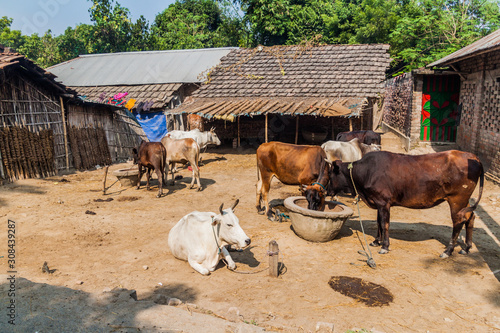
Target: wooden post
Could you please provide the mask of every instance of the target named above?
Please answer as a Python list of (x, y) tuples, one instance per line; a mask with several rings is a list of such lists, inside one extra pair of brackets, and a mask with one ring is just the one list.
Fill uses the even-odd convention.
[(105, 196), (106, 192), (106, 182), (108, 170), (109, 166), (105, 166), (104, 169), (103, 187), (103, 193)]
[(296, 119), (296, 123), (295, 138), (295, 144), (298, 144), (298, 133), (299, 121), (299, 117), (297, 114)]
[(353, 131), (352, 118), (351, 116), (349, 119), (349, 130), (352, 131)]
[(240, 145), (240, 116), (237, 116), (237, 133), (238, 131), (237, 146), (239, 149)]
[(335, 140), (334, 133), (334, 117), (331, 117), (331, 140)]
[(63, 126), (64, 144), (65, 148), (66, 166), (66, 170), (70, 169), (69, 168), (69, 155), (68, 148), (67, 131), (65, 115), (62, 96), (60, 96), (60, 100), (62, 119)]
[(274, 277), (278, 277), (279, 273), (278, 265), (279, 263), (279, 252), (278, 243), (274, 240), (273, 240), (269, 242), (269, 253), (268, 251), (269, 257), (269, 275)]
[(266, 114), (265, 117), (265, 141), (267, 144), (268, 140), (268, 114)]

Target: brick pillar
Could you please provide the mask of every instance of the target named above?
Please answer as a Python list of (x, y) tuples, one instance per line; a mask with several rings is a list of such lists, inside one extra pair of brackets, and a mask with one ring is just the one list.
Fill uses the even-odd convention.
[(470, 148), (471, 146), (472, 153), (477, 154), (479, 149), (480, 133), (481, 125), (481, 121), (483, 113), (485, 85), (485, 56), (483, 56), (481, 60), (482, 62), (481, 68), (481, 73), (476, 87), (476, 91), (474, 95), (474, 107), (472, 116), (473, 118), (470, 135), (471, 139)]
[(410, 120), (410, 127), (411, 125), (410, 134), (410, 149), (419, 145), (420, 139), (421, 117), (422, 101), (423, 79), (423, 75), (415, 75), (414, 80), (412, 102)]

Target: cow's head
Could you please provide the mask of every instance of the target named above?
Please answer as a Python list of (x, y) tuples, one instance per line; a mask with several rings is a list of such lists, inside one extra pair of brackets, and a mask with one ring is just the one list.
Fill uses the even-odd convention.
[(136, 164), (139, 162), (140, 156), (139, 156), (141, 151), (146, 144), (147, 144), (146, 141), (142, 140), (138, 148), (132, 148), (132, 155), (133, 163)]
[(326, 189), (322, 185), (318, 183), (314, 183), (311, 185), (302, 185), (301, 192), (303, 196), (305, 196), (308, 202), (308, 209), (313, 210), (323, 210), (325, 205), (325, 200), (327, 193)]
[(351, 188), (350, 183), (346, 177), (350, 177), (348, 172), (347, 176), (341, 171), (342, 161), (340, 160), (336, 160), (332, 162), (328, 160), (325, 161), (330, 164), (329, 173), (329, 179), (328, 194), (334, 196), (341, 192), (348, 193), (353, 193)]
[(368, 153), (370, 152), (379, 151), (381, 150), (381, 145), (373, 144), (368, 145), (368, 144), (361, 143), (360, 146), (361, 151), (363, 156)]
[(208, 143), (219, 145), (221, 144), (221, 142), (218, 137), (216, 133), (215, 132), (215, 127), (212, 127), (209, 132), (210, 134), (210, 142)]
[(238, 217), (234, 213), (234, 209), (240, 200), (237, 199), (231, 208), (223, 210), (223, 204), (219, 207), (220, 214), (215, 216), (213, 219), (212, 224), (217, 230), (218, 228), (218, 233), (221, 243), (223, 242), (229, 245), (235, 245), (241, 248), (248, 246), (251, 242), (250, 238), (248, 237), (240, 226)]

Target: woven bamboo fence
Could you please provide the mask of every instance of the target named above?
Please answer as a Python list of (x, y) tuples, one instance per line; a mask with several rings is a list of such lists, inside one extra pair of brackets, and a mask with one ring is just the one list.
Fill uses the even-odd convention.
[(79, 128), (75, 126), (71, 126), (68, 131), (69, 140), (73, 157), (74, 169), (84, 170), (92, 168), (98, 165), (110, 165), (112, 162), (105, 133), (103, 128), (93, 128), (89, 127)]
[[(137, 147), (141, 140), (147, 140), (146, 136), (140, 125), (127, 115), (125, 111), (120, 109), (112, 110), (109, 107), (95, 104), (93, 105), (68, 105), (68, 121), (69, 127), (86, 128), (99, 128), (103, 130), (109, 151), (111, 162), (122, 162), (128, 160), (131, 156), (131, 152), (132, 148)], [(77, 158), (74, 159), (76, 169)], [(71, 148), (73, 151), (73, 144)]]
[(55, 167), (54, 158), (54, 137), (51, 129), (36, 129), (26, 126), (0, 127), (0, 149), (2, 165), (1, 166), (2, 177), (9, 181), (25, 178), (45, 177), (55, 175), (57, 171)]

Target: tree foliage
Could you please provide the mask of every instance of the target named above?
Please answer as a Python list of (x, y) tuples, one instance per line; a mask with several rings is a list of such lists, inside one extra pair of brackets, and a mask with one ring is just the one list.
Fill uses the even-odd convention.
[(236, 46), (242, 38), (243, 28), (241, 22), (238, 18), (227, 16), (222, 4), (211, 0), (181, 0), (171, 5), (156, 17), (151, 29), (151, 40), (153, 48), (160, 50), (177, 49), (189, 49), (232, 46)]
[(0, 20), (0, 44), (12, 47), (44, 67), (76, 57), (81, 54), (131, 51), (205, 48), (231, 46), (249, 47), (259, 45), (293, 45), (308, 42), (334, 44), (386, 43), (391, 45), (390, 53), (393, 60), (393, 72), (406, 71), (423, 66), (467, 45), (497, 29), (500, 25), (499, 0), (292, 0), (178, 0), (156, 16), (152, 25), (142, 16), (132, 23), (129, 10), (113, 0), (88, 0), (91, 24), (82, 24), (67, 28), (63, 34), (55, 37), (49, 29), (42, 37), (37, 34), (27, 36), (16, 30), (11, 29), (12, 19), (4, 16)]

